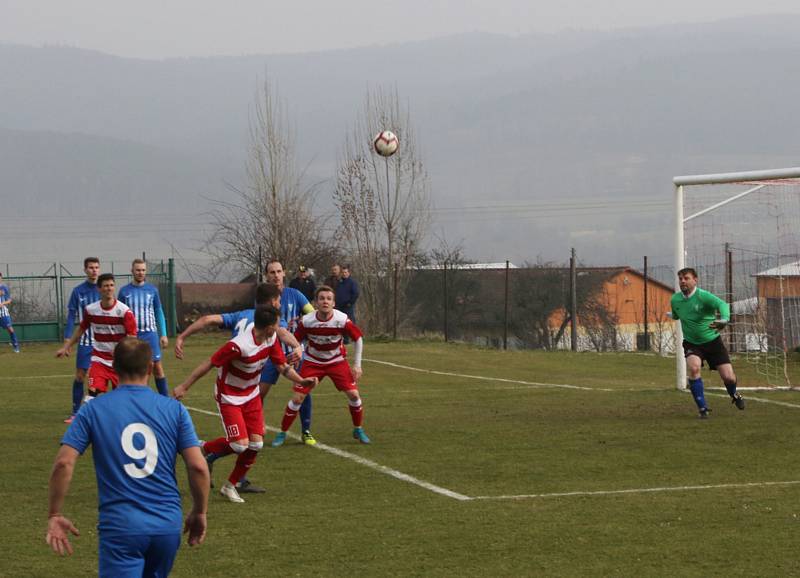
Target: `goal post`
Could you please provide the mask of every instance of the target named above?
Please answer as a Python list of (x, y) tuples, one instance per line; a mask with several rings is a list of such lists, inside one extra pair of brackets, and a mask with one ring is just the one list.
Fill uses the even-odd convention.
[[(682, 176), (674, 177), (675, 241), (675, 272), (687, 266), (698, 270), (700, 286), (726, 299), (731, 305), (731, 322), (726, 337), (734, 354), (753, 364), (764, 385), (792, 387), (793, 382), (788, 361), (790, 351), (800, 346), (800, 167), (781, 169)], [(681, 345), (682, 337), (680, 323), (676, 323), (675, 334), (676, 369), (676, 388), (686, 389), (686, 369)], [(675, 291), (679, 290), (675, 277)]]

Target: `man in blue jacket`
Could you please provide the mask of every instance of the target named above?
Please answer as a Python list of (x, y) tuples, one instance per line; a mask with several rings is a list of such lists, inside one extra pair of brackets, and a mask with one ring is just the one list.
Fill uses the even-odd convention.
[[(341, 268), (341, 277), (335, 289), (335, 308), (345, 313), (352, 322), (356, 323), (355, 314), (355, 305), (360, 293), (359, 287), (357, 283), (351, 276), (351, 269), (350, 265), (343, 265)], [(345, 343), (349, 343), (349, 339), (345, 337)]]

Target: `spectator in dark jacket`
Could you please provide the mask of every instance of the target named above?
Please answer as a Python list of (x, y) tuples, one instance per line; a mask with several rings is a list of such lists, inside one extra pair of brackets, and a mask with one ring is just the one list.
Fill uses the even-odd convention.
[(341, 277), (335, 290), (335, 308), (347, 314), (351, 321), (356, 322), (355, 315), (355, 308), (356, 302), (359, 296), (359, 287), (357, 283), (351, 276), (350, 265), (345, 265), (341, 267)]
[(341, 268), (339, 264), (333, 264), (331, 268), (331, 275), (326, 279), (324, 284), (330, 287), (335, 291), (338, 285), (341, 278)]
[(298, 275), (290, 282), (289, 286), (301, 292), (310, 302), (314, 303), (315, 297), (316, 285), (308, 270), (305, 266), (301, 265), (298, 269)]

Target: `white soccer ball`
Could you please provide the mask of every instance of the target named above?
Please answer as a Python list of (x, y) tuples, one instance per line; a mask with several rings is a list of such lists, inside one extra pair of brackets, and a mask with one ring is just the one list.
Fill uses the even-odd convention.
[(382, 131), (374, 138), (374, 149), (380, 156), (388, 157), (397, 152), (399, 146), (399, 142), (396, 135), (390, 131)]

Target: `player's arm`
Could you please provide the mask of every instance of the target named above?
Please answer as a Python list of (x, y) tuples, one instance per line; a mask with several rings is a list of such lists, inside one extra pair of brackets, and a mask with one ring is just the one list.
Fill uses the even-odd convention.
[(84, 315), (84, 318), (80, 325), (76, 327), (69, 338), (65, 340), (63, 345), (56, 353), (56, 357), (63, 357), (69, 355), (72, 347), (78, 342), (81, 336), (89, 327), (88, 315)]
[(318, 378), (314, 377), (308, 378), (304, 378), (299, 375), (292, 366), (288, 364), (285, 356), (278, 343), (274, 343), (270, 352), (270, 359), (278, 371), (288, 379), (294, 383), (306, 387), (315, 387), (318, 383)]
[(181, 400), (191, 387), (197, 381), (207, 374), (212, 369), (213, 365), (211, 359), (208, 359), (197, 366), (187, 378), (185, 381), (173, 389), (173, 397), (176, 399)]
[(0, 300), (0, 307), (3, 307), (11, 304), (13, 300), (12, 301), (10, 290), (6, 289), (2, 299), (6, 299), (4, 300)]
[(207, 463), (199, 447), (194, 446), (182, 449), (181, 454), (186, 466), (189, 485), (193, 503), (192, 509), (186, 518), (184, 526), (184, 533), (188, 533), (188, 544), (192, 546), (200, 544), (204, 541), (207, 528), (207, 521), (206, 517), (210, 482), (210, 475)]
[(295, 364), (299, 362), (302, 357), (303, 352), (303, 348), (299, 341), (295, 337), (289, 330), (280, 326), (277, 330), (277, 337), (282, 343), (292, 348), (293, 350), (287, 361), (291, 364)]
[(157, 289), (154, 293), (154, 302), (153, 300), (154, 313), (160, 339), (160, 347), (165, 348), (168, 346), (169, 342), (167, 335), (165, 317), (162, 305), (161, 306), (160, 297)]
[(345, 324), (344, 331), (354, 343), (353, 350), (353, 355), (352, 370), (355, 381), (359, 381), (363, 373), (361, 365), (362, 365), (363, 346), (363, 335), (361, 331), (349, 318)]
[(135, 317), (132, 311), (128, 310), (123, 317), (123, 325), (126, 331), (126, 335), (128, 336), (137, 337), (137, 326)]
[(78, 537), (79, 532), (72, 522), (62, 514), (63, 505), (71, 482), (75, 465), (79, 456), (79, 452), (71, 446), (64, 444), (60, 448), (55, 459), (49, 482), (49, 501), (48, 524), (46, 535), (46, 543), (59, 555), (72, 554), (73, 549), (69, 539), (69, 532)]
[(714, 294), (709, 294), (710, 298), (711, 304), (719, 314), (719, 319), (716, 320), (709, 325), (710, 329), (720, 330), (724, 329), (730, 321), (730, 308), (729, 304)]
[(64, 339), (65, 345), (73, 333), (78, 311), (78, 298), (77, 294), (73, 289), (68, 305), (67, 316), (64, 333)]
[(180, 334), (176, 337), (175, 352), (175, 356), (179, 359), (183, 359), (184, 352), (183, 347), (185, 339), (198, 332), (210, 327), (223, 327), (223, 316), (219, 314), (204, 315), (191, 324)]

